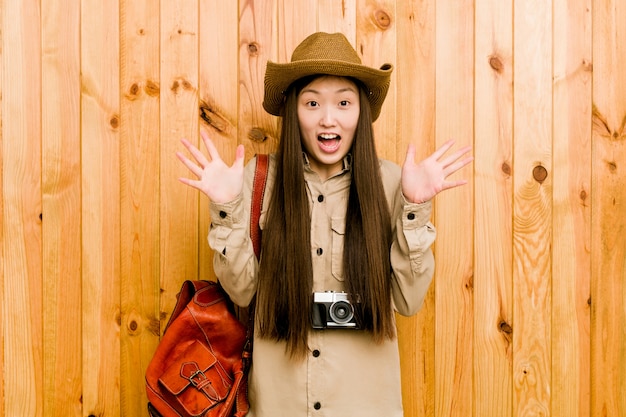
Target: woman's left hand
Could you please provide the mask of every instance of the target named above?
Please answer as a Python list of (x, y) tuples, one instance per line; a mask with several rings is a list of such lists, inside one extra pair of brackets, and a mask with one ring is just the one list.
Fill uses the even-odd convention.
[(449, 156), (444, 157), (445, 153), (453, 146), (454, 141), (450, 140), (443, 145), (427, 158), (419, 163), (415, 164), (415, 145), (409, 144), (404, 164), (402, 168), (402, 191), (407, 201), (414, 203), (422, 203), (430, 200), (442, 191), (466, 184), (468, 181), (464, 179), (452, 181), (447, 180), (448, 177), (468, 164), (474, 159), (473, 156), (464, 156), (471, 150), (471, 146), (467, 146), (460, 149)]

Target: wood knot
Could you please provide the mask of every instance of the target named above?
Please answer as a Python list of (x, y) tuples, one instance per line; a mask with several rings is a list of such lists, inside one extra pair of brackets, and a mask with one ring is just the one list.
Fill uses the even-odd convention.
[(159, 321), (155, 319), (151, 319), (149, 322), (147, 330), (152, 334), (156, 336), (160, 336), (160, 323)]
[(547, 179), (548, 175), (546, 168), (540, 165), (537, 165), (533, 170), (533, 178), (540, 184), (541, 184)]
[(473, 290), (474, 286), (473, 279), (473, 275), (471, 275), (468, 279), (465, 284), (465, 288), (470, 291)]
[(174, 94), (178, 94), (180, 89), (191, 91), (193, 90), (193, 86), (188, 80), (184, 79), (177, 79), (172, 82), (170, 89)]
[(581, 190), (579, 194), (579, 197), (584, 203), (587, 198), (587, 193), (584, 189), (582, 190)]
[(503, 320), (499, 322), (498, 327), (499, 331), (508, 335), (512, 334), (512, 328), (508, 322), (507, 324), (507, 322)]
[(133, 83), (130, 88), (129, 91), (128, 98), (133, 99), (139, 94), (140, 89), (138, 84), (137, 83)]
[(227, 130), (228, 124), (227, 120), (218, 113), (218, 111), (211, 107), (207, 102), (201, 101), (199, 109), (200, 111), (200, 118), (205, 122), (220, 132), (224, 132)]
[(382, 29), (385, 30), (389, 28), (391, 24), (391, 18), (389, 14), (385, 11), (380, 9), (375, 11), (374, 16), (374, 20), (377, 26)]
[(151, 80), (147, 80), (145, 85), (144, 86), (144, 90), (147, 95), (154, 97), (158, 97), (160, 92), (160, 89), (159, 84)]
[(511, 169), (510, 165), (506, 162), (503, 162), (501, 166), (501, 169), (503, 173), (507, 176), (510, 176), (511, 174)]
[(498, 73), (502, 73), (504, 69), (504, 65), (502, 61), (499, 56), (495, 55), (493, 55), (489, 57), (489, 64), (492, 69)]
[(137, 321), (133, 320), (131, 320), (128, 325), (129, 330), (134, 333), (135, 332), (136, 332), (139, 326), (138, 325)]
[(250, 42), (252, 43), (249, 43), (247, 49), (248, 49), (248, 53), (252, 56), (257, 56), (259, 53), (259, 48), (260, 50), (258, 43), (254, 42)]
[(607, 120), (594, 103), (592, 106), (592, 122), (593, 130), (602, 136), (609, 137), (611, 134), (611, 130), (609, 127)]
[(615, 173), (617, 170), (617, 165), (615, 161), (606, 161), (606, 164), (608, 168), (611, 173)]
[(253, 141), (259, 143), (261, 143), (265, 141), (268, 137), (262, 129), (257, 127), (253, 127), (255, 128), (251, 128), (248, 134), (248, 138)]
[(112, 116), (109, 122), (111, 127), (116, 130), (119, 126), (119, 116), (115, 115), (113, 116)]

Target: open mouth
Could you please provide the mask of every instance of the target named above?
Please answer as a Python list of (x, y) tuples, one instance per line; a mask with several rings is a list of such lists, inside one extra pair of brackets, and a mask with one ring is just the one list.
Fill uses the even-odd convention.
[(339, 148), (341, 140), (341, 136), (334, 134), (319, 134), (318, 137), (318, 142), (322, 150), (329, 153), (337, 151)]

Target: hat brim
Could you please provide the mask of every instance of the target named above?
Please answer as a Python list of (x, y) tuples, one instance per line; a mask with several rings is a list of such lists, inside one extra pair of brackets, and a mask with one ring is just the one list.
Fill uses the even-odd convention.
[(318, 74), (322, 74), (355, 78), (363, 83), (367, 89), (368, 100), (371, 108), (372, 120), (375, 121), (378, 117), (389, 88), (390, 78), (393, 68), (392, 64), (385, 64), (378, 69), (359, 64), (333, 60), (317, 60), (302, 60), (281, 64), (268, 61), (265, 76), (265, 87), (263, 105), (264, 109), (272, 115), (281, 116), (286, 92), (288, 88), (294, 81), (307, 76)]

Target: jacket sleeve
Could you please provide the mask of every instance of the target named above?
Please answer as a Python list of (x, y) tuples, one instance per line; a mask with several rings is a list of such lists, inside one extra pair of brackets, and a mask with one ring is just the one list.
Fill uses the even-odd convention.
[(436, 237), (436, 231), (430, 220), (432, 205), (430, 201), (420, 204), (411, 203), (406, 200), (401, 192), (399, 167), (396, 167), (386, 174), (383, 167), (383, 179), (387, 192), (389, 192), (393, 238), (390, 253), (392, 272), (392, 295), (395, 308), (400, 315), (409, 316), (418, 312), (422, 306), (425, 297), (433, 277), (435, 263), (431, 247)]
[(249, 230), (251, 194), (256, 159), (254, 159), (245, 167), (243, 192), (231, 202), (221, 204), (210, 202), (209, 206), (211, 223), (208, 235), (208, 242), (214, 253), (213, 263), (214, 271), (222, 286), (236, 305), (247, 306), (256, 292), (258, 263), (254, 252)]

